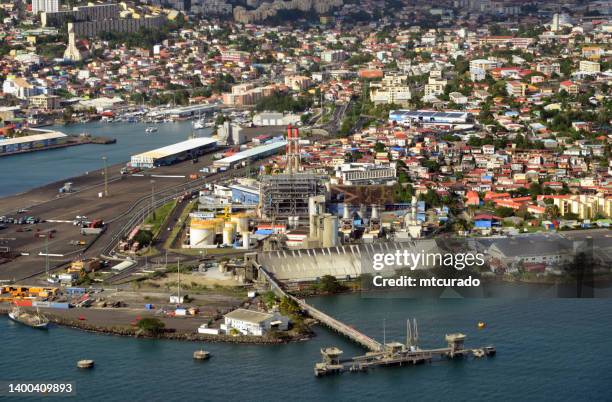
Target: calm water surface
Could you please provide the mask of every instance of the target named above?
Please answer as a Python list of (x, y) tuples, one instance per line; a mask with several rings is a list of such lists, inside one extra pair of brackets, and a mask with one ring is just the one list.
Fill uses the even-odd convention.
[[(323, 328), (316, 328), (317, 337), (311, 341), (279, 346), (208, 344), (201, 345), (213, 353), (211, 360), (201, 363), (192, 361), (191, 355), (200, 345), (175, 341), (140, 340), (92, 334), (56, 327), (46, 332), (36, 331), (0, 318), (0, 340), (3, 344), (0, 362), (0, 380), (55, 380), (76, 382), (79, 399), (94, 400), (227, 400), (231, 401), (316, 400), (322, 401), (387, 400), (449, 400), (458, 401), (481, 400), (612, 400), (612, 349), (609, 342), (612, 326), (612, 301), (608, 299), (577, 300), (573, 299), (401, 299), (365, 298), (352, 294), (312, 299), (312, 304), (382, 341), (382, 320), (386, 321), (387, 340), (405, 340), (405, 319), (412, 316), (418, 319), (422, 347), (442, 346), (445, 333), (460, 331), (468, 335), (467, 345), (478, 346), (493, 344), (499, 349), (497, 356), (490, 359), (437, 362), (416, 367), (374, 369), (368, 373), (350, 373), (324, 378), (315, 378), (312, 371), (321, 347), (337, 345), (349, 356), (363, 353), (361, 349)], [(80, 372), (75, 366), (76, 360), (90, 358), (96, 360), (96, 369)], [(486, 329), (478, 330), (475, 325), (480, 319), (487, 323)]]
[[(56, 129), (67, 134), (73, 134), (77, 135), (84, 132), (94, 135), (111, 137), (117, 139), (117, 144), (99, 145), (91, 144), (22, 154), (0, 158), (0, 197), (18, 193), (59, 180), (79, 175), (91, 170), (103, 168), (102, 156), (107, 156), (109, 165), (128, 161), (131, 155), (186, 140), (192, 132), (192, 126), (190, 121), (173, 123), (164, 123), (155, 125), (158, 129), (157, 133), (148, 134), (143, 130), (151, 124), (141, 123), (102, 123), (98, 122), (60, 126), (45, 127), (45, 129)], [(196, 130), (197, 135), (204, 136), (210, 135), (210, 129)]]

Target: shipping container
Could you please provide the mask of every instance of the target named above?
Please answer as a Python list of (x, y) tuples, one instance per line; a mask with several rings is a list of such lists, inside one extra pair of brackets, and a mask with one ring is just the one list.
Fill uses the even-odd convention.
[(15, 300), (14, 303), (16, 306), (23, 307), (31, 307), (32, 305), (32, 300), (26, 299), (17, 299), (19, 300)]
[(53, 302), (49, 304), (51, 308), (62, 309), (68, 309), (70, 308), (70, 304), (66, 302), (60, 303), (62, 302)]
[(47, 308), (50, 307), (51, 302), (39, 301), (34, 301), (33, 303), (32, 301), (32, 306), (35, 307)]

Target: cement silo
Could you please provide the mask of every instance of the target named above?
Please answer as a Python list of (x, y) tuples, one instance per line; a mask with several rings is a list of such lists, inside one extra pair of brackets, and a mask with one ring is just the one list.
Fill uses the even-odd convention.
[(338, 231), (339, 227), (338, 222), (338, 217), (330, 214), (324, 217), (323, 224), (323, 230), (322, 247), (334, 247), (338, 245)]
[(223, 229), (223, 244), (226, 245), (232, 245), (233, 243), (235, 229), (234, 228), (234, 223), (230, 222), (226, 222)]

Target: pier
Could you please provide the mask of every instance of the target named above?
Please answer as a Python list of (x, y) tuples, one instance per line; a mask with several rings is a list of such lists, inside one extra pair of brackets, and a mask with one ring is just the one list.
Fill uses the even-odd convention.
[(274, 292), (281, 297), (287, 297), (297, 302), (301, 309), (309, 314), (313, 318), (317, 320), (322, 324), (339, 333), (358, 344), (373, 352), (377, 352), (382, 350), (382, 344), (353, 328), (332, 317), (316, 308), (308, 304), (305, 300), (299, 299), (287, 293), (273, 277), (266, 270), (263, 266), (257, 264), (260, 272), (266, 279)]
[(287, 293), (276, 279), (261, 265), (255, 261), (249, 260), (257, 269), (261, 279), (265, 280), (275, 294), (280, 297), (287, 297), (297, 302), (300, 308), (322, 324), (369, 350), (366, 354), (348, 359), (341, 359), (343, 351), (336, 347), (321, 348), (322, 361), (315, 364), (314, 371), (315, 376), (321, 376), (346, 372), (357, 372), (366, 371), (374, 367), (416, 365), (430, 362), (434, 360), (463, 358), (471, 356), (475, 358), (490, 357), (496, 354), (495, 346), (486, 346), (478, 348), (465, 348), (464, 343), (467, 336), (461, 333), (445, 334), (445, 340), (448, 346), (434, 349), (423, 349), (418, 346), (418, 332), (416, 319), (412, 325), (408, 319), (407, 324), (406, 344), (398, 342), (381, 343), (308, 304), (305, 300), (299, 299)]

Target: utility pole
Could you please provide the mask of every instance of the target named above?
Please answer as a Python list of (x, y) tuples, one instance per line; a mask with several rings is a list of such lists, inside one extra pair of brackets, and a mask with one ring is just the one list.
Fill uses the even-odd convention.
[(104, 165), (104, 196), (107, 197), (108, 197), (108, 183), (107, 164), (107, 158), (106, 156), (102, 156), (102, 158)]

